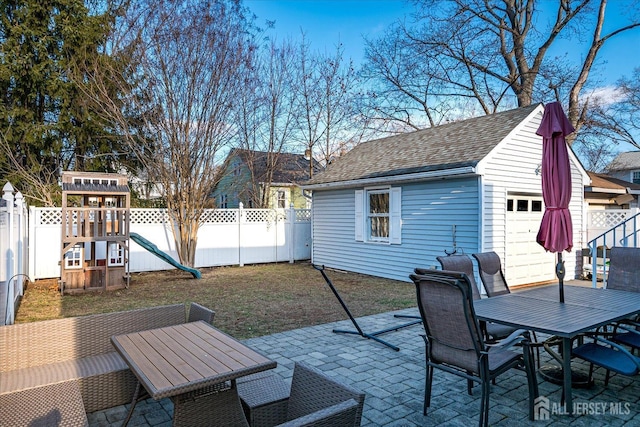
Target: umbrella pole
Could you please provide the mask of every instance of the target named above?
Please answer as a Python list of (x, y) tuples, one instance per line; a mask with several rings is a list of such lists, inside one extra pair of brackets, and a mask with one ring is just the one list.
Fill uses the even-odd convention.
[(563, 282), (565, 275), (564, 263), (563, 261), (562, 252), (558, 252), (558, 262), (556, 266), (556, 274), (559, 280), (559, 299), (561, 303), (564, 303), (564, 289)]

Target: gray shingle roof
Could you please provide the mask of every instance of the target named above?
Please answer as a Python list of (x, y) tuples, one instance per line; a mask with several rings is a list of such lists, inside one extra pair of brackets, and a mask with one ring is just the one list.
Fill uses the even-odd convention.
[[(309, 160), (301, 154), (287, 153), (284, 152), (280, 153), (272, 153), (275, 158), (275, 167), (273, 171), (272, 183), (288, 184), (297, 184), (309, 179)], [(267, 152), (242, 149), (234, 149), (229, 153), (228, 160), (238, 155), (247, 166), (252, 162), (253, 175), (258, 182), (262, 182), (266, 179), (267, 169)], [(314, 174), (320, 170), (320, 166), (318, 162), (313, 160)]]
[(640, 151), (633, 151), (629, 152), (624, 152), (619, 154), (610, 164), (607, 169), (610, 171), (622, 171), (627, 170), (640, 169)]
[(303, 185), (314, 185), (401, 175), (411, 173), (428, 172), (476, 165), (540, 104), (530, 106), (447, 124), (439, 126), (362, 143), (329, 165), (326, 170), (316, 175)]

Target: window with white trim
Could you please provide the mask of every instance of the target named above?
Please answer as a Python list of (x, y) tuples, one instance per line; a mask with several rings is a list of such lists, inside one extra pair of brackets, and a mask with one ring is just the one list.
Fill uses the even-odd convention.
[(65, 268), (70, 269), (79, 269), (83, 267), (83, 261), (82, 257), (83, 251), (83, 246), (80, 244), (76, 244), (65, 252), (64, 258)]
[(108, 266), (120, 266), (124, 265), (124, 249), (120, 244), (116, 243), (109, 243), (109, 249)]
[(285, 208), (286, 208), (286, 192), (283, 190), (278, 190), (277, 193), (277, 207), (282, 209)]
[(375, 243), (401, 244), (401, 187), (384, 187), (382, 188), (374, 188), (362, 190), (356, 190), (355, 195), (355, 217), (356, 241), (363, 241)]
[(640, 184), (640, 171), (634, 171), (633, 174), (632, 178), (632, 182), (636, 184)]
[(390, 209), (389, 202), (389, 190), (372, 190), (367, 192), (367, 197), (366, 201), (367, 205), (367, 224), (368, 240), (373, 241), (388, 241), (389, 237), (389, 213)]

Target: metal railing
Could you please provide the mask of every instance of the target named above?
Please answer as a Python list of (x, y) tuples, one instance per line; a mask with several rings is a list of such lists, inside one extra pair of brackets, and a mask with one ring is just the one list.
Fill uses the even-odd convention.
[[(591, 262), (592, 287), (597, 288), (597, 277), (602, 274), (603, 286), (605, 289), (607, 285), (608, 258), (607, 253), (613, 246), (632, 247), (640, 247), (639, 225), (640, 221), (640, 214), (636, 214), (589, 241), (588, 246), (590, 252)], [(597, 260), (602, 260), (600, 266)]]

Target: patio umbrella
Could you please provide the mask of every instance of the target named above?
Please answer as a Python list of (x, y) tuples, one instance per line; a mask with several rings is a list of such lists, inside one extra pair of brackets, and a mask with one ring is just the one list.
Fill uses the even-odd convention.
[(572, 189), (571, 182), (571, 172), (568, 151), (565, 137), (575, 130), (564, 113), (560, 103), (554, 102), (546, 105), (542, 121), (536, 133), (543, 137), (542, 164), (541, 162), (542, 188), (545, 210), (536, 241), (547, 250), (558, 254), (558, 262), (556, 266), (556, 273), (559, 280), (559, 294), (560, 302), (564, 303), (564, 296), (563, 281), (565, 273), (562, 251), (571, 251), (573, 244), (573, 232), (572, 221), (569, 209)]

